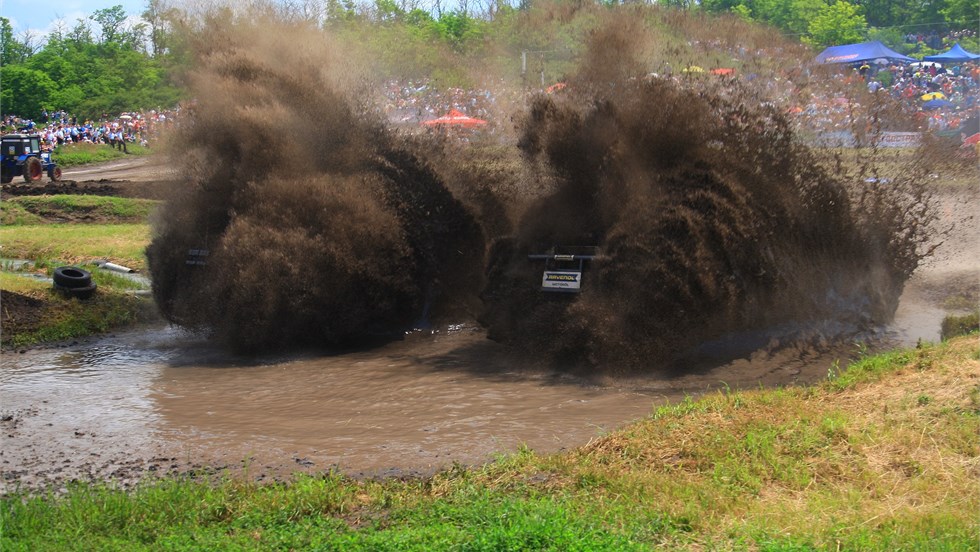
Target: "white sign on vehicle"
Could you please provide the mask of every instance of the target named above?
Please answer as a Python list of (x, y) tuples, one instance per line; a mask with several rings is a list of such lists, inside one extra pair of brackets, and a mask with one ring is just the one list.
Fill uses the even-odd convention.
[(920, 145), (922, 134), (917, 132), (882, 132), (880, 146), (881, 147), (913, 148)]
[(542, 290), (577, 292), (580, 291), (581, 283), (581, 271), (543, 271)]

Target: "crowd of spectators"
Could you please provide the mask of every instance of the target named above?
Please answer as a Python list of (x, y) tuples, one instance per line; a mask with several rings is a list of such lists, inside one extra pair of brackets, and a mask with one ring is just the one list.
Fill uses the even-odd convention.
[(444, 115), (452, 109), (458, 110), (469, 116), (487, 121), (485, 131), (493, 133), (497, 130), (508, 112), (515, 106), (524, 102), (526, 94), (511, 86), (507, 86), (502, 82), (490, 83), (486, 86), (476, 87), (471, 89), (455, 88), (441, 89), (436, 87), (427, 79), (411, 79), (407, 80), (390, 80), (384, 83), (381, 100), (383, 113), (389, 121), (398, 126), (417, 126), (424, 122)]
[(137, 143), (145, 147), (160, 129), (175, 122), (179, 110), (153, 110), (146, 112), (130, 112), (111, 117), (104, 113), (98, 121), (88, 120), (80, 121), (77, 116), (73, 116), (62, 110), (50, 113), (45, 110), (37, 121), (12, 115), (4, 117), (2, 124), (2, 132), (24, 132), (37, 133), (41, 138), (41, 149), (47, 151), (53, 150), (58, 146), (83, 143), (102, 144), (127, 152), (127, 144)]
[[(770, 97), (787, 99), (787, 109), (807, 131), (815, 134), (851, 131), (854, 121), (864, 116), (871, 103), (870, 98), (852, 92), (864, 85), (870, 94), (887, 94), (905, 111), (904, 126), (888, 129), (905, 131), (958, 132), (966, 121), (975, 121), (980, 113), (980, 62), (942, 64), (933, 63), (891, 64), (863, 63), (847, 68), (832, 77), (815, 77), (803, 68), (767, 79), (762, 83)], [(493, 133), (510, 122), (509, 114), (527, 103), (528, 96), (545, 90), (510, 86), (502, 82), (492, 82), (470, 89), (437, 87), (428, 79), (387, 80), (381, 87), (379, 100), (383, 113), (393, 125), (419, 129), (423, 122), (437, 118), (454, 109), (487, 122), (483, 131)], [(2, 122), (4, 132), (15, 131), (39, 132), (46, 150), (67, 144), (98, 143), (125, 150), (128, 143), (148, 144), (159, 128), (174, 123), (180, 108), (173, 110), (124, 113), (114, 117), (104, 115), (97, 121), (81, 121), (62, 110), (52, 113), (44, 112), (38, 122), (7, 116)], [(940, 38), (942, 43), (950, 43), (974, 32), (964, 31)], [(928, 94), (939, 95), (940, 102), (927, 103)], [(732, 52), (734, 56), (753, 54), (741, 49)], [(909, 36), (908, 40), (923, 41), (927, 36)], [(726, 49), (721, 43), (701, 46)], [(758, 75), (738, 75), (751, 80)]]
[[(928, 130), (938, 132), (958, 129), (965, 118), (975, 115), (980, 103), (980, 65), (970, 62), (943, 67), (937, 64), (910, 66), (894, 69), (895, 76), (887, 90), (894, 98), (902, 100), (905, 105), (916, 106), (915, 113), (920, 130)], [(931, 105), (925, 98), (932, 98), (940, 101)], [(874, 78), (868, 84), (873, 88), (879, 81)]]
[(816, 132), (834, 132), (848, 129), (854, 120), (864, 114), (871, 103), (870, 98), (842, 93), (848, 87), (866, 86), (870, 94), (888, 94), (906, 116), (893, 118), (893, 127), (885, 130), (948, 132), (957, 131), (964, 121), (976, 116), (980, 108), (980, 64), (973, 62), (950, 64), (945, 67), (939, 63), (926, 63), (879, 65), (865, 64), (852, 68), (842, 68), (841, 83), (827, 81), (822, 89), (817, 85), (809, 91), (806, 104), (794, 108), (794, 112), (805, 118), (807, 127)]

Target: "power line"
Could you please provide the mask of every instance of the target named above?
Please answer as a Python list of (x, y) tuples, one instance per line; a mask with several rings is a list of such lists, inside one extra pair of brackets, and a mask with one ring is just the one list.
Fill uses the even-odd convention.
[[(869, 27), (869, 30), (883, 30), (930, 26), (950, 26), (947, 22), (943, 21), (942, 22), (924, 23), (915, 24), (897, 25), (881, 27), (876, 26), (874, 27)], [(781, 33), (785, 36), (792, 37), (807, 35), (809, 33)], [(977, 29), (980, 29), (980, 19), (976, 19)], [(974, 28), (969, 30), (975, 30)]]

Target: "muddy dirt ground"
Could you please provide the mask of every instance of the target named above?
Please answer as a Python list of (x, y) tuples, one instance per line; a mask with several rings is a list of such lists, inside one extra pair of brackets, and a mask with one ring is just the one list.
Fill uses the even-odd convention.
[(26, 195), (77, 194), (101, 195), (123, 197), (157, 199), (163, 200), (169, 197), (177, 183), (178, 176), (169, 164), (163, 161), (164, 156), (134, 156), (106, 163), (66, 169), (60, 182), (52, 182), (45, 177), (39, 183), (27, 184), (18, 179), (2, 187), (0, 194), (3, 198)]
[[(544, 453), (584, 445), (590, 438), (651, 412), (652, 406), (721, 387), (748, 388), (812, 382), (824, 377), (835, 361), (844, 363), (858, 352), (852, 342), (836, 343), (818, 331), (736, 335), (693, 352), (683, 376), (587, 380), (550, 374), (513, 357), (506, 348), (486, 339), (482, 329), (464, 324), (466, 330), (408, 339), (373, 350), (321, 358), (266, 359), (258, 365), (228, 360), (198, 341), (177, 336), (168, 328), (127, 333), (39, 350), (4, 352), (0, 390), (0, 483), (6, 492), (19, 488), (60, 487), (72, 479), (108, 480), (126, 487), (151, 474), (240, 471), (247, 456), (247, 475), (263, 480), (286, 477), (292, 472), (337, 469), (353, 475), (411, 475), (428, 473), (455, 463), (476, 464), (524, 443)], [(956, 227), (908, 283), (894, 322), (866, 339), (876, 349), (938, 340), (941, 317), (976, 305), (980, 296), (980, 223), (975, 216), (980, 195), (977, 187), (938, 187), (936, 193), (941, 221)], [(135, 157), (101, 166), (65, 171), (64, 183), (44, 187), (42, 193), (84, 193), (166, 199), (175, 187), (169, 167), (151, 157)], [(117, 372), (92, 409), (73, 413), (74, 390)], [(39, 189), (16, 185), (3, 188), (3, 196), (38, 193)], [(29, 310), (37, 305), (4, 298), (4, 309)], [(306, 417), (310, 409), (332, 409), (328, 415)], [(259, 426), (276, 428), (257, 436), (248, 429)], [(318, 440), (309, 435), (328, 431), (331, 437)], [(345, 379), (355, 366), (361, 379)], [(128, 367), (135, 355), (144, 364)], [(335, 391), (317, 395), (318, 386)], [(140, 374), (152, 363), (153, 375)], [(285, 378), (283, 370), (303, 377)], [(35, 361), (52, 367), (31, 367)]]

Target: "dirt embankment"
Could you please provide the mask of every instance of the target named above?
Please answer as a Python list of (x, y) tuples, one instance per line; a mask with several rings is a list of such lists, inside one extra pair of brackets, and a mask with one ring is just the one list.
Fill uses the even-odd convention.
[(123, 160), (65, 169), (61, 182), (52, 182), (45, 177), (40, 182), (31, 184), (16, 182), (0, 186), (0, 200), (20, 196), (57, 195), (94, 195), (165, 200), (171, 197), (179, 185), (179, 173), (166, 165), (162, 155), (129, 156)]

